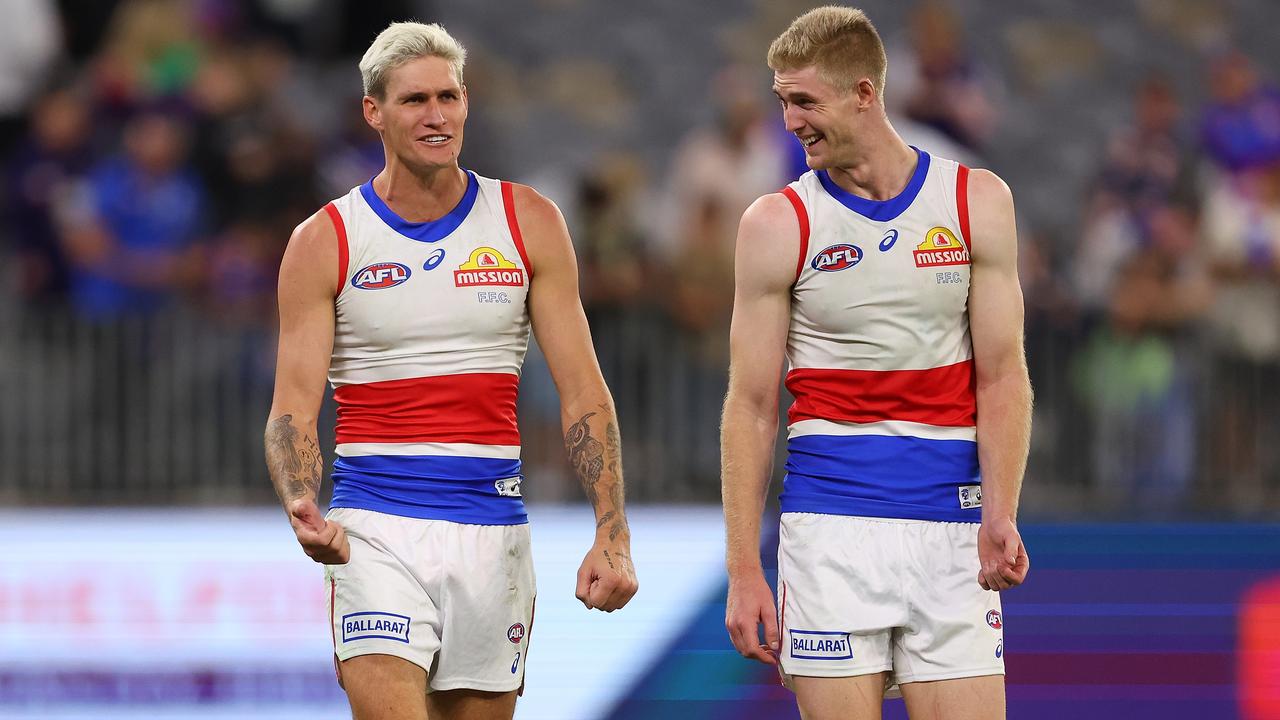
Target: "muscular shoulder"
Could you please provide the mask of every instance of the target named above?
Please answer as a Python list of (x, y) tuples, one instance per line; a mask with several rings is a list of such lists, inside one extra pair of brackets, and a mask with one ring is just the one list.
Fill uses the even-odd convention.
[(1014, 205), (1011, 189), (997, 174), (985, 169), (975, 169), (970, 172), (968, 183), (968, 198), (971, 230), (973, 237), (973, 253), (975, 261), (994, 260), (998, 262), (1016, 254), (1016, 237)]
[(577, 267), (567, 226), (561, 211), (554, 202), (527, 185), (511, 183), (513, 205), (517, 223), (534, 275), (572, 266)]
[(338, 236), (334, 222), (325, 209), (321, 209), (296, 226), (291, 235), (281, 263), (280, 281), (282, 290), (288, 285), (302, 289), (327, 288), (331, 294), (337, 286)]
[(551, 200), (529, 186), (517, 183), (510, 183), (517, 217), (523, 232), (537, 232), (549, 226), (564, 225), (563, 217), (557, 205)]
[(767, 286), (790, 285), (794, 282), (801, 242), (800, 222), (795, 208), (783, 193), (771, 193), (758, 198), (744, 213), (739, 226), (736, 253), (736, 269), (742, 281)]

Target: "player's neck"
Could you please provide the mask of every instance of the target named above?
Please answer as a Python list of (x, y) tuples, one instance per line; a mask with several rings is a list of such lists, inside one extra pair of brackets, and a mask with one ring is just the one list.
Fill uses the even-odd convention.
[(847, 164), (829, 169), (827, 174), (841, 188), (857, 196), (876, 201), (889, 200), (901, 193), (907, 186), (916, 169), (918, 160), (916, 151), (904, 142), (887, 122), (881, 131), (859, 143), (859, 147), (853, 149)]
[(424, 222), (438, 219), (449, 213), (461, 200), (467, 189), (468, 181), (467, 174), (456, 165), (434, 168), (424, 173), (414, 172), (402, 164), (390, 162), (373, 180), (373, 189), (392, 211), (405, 220), (411, 222)]

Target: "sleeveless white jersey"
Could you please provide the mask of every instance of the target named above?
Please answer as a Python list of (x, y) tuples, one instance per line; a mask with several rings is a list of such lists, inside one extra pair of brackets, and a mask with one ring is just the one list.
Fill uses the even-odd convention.
[(519, 376), (530, 332), (526, 302), (530, 273), (508, 184), (467, 172), (468, 185), (461, 202), (447, 215), (431, 222), (411, 223), (397, 216), (374, 192), (371, 181), (325, 206), (338, 234), (341, 283), (335, 301), (335, 339), (329, 374), (338, 407), (332, 507), (365, 509), (403, 516), (479, 524), (516, 524), (528, 522), (520, 495), (521, 469), (516, 410)]
[(838, 187), (824, 171), (809, 172), (783, 190), (797, 212), (801, 227), (801, 242), (788, 339), (786, 385), (795, 399), (789, 411), (787, 472), (781, 502), (783, 511), (953, 521), (980, 521), (980, 482), (976, 443), (976, 400), (967, 303), (971, 273), (967, 199), (967, 168), (917, 149), (918, 164), (906, 188), (896, 197), (882, 202), (858, 197)]

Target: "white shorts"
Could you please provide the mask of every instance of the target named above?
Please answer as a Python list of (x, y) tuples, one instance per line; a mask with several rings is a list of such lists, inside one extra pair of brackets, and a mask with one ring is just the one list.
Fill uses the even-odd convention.
[(977, 523), (903, 520), (787, 512), (781, 516), (778, 583), (782, 673), (789, 686), (789, 676), (847, 677), (888, 671), (887, 696), (898, 696), (897, 684), (999, 674), (1004, 674), (1002, 622), (999, 593), (982, 589), (978, 583)]
[(339, 661), (366, 654), (397, 655), (427, 670), (429, 690), (472, 689), (505, 693), (522, 687), (533, 614), (535, 583), (528, 525), (479, 525), (402, 517), (359, 509), (331, 509), (327, 517), (343, 526), (350, 541), (351, 556), (347, 565), (326, 565), (326, 584), (335, 653)]

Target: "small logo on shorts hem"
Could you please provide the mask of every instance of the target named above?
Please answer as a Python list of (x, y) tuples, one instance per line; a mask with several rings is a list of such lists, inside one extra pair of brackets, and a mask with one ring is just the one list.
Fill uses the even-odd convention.
[(982, 498), (981, 485), (972, 485), (958, 487), (958, 496), (961, 509), (978, 508), (982, 507)]
[(826, 660), (852, 660), (853, 656), (849, 634), (842, 632), (820, 631), (790, 630), (791, 641), (790, 650), (790, 656), (795, 659)]
[(1002, 629), (1002, 617), (1000, 611), (992, 609), (986, 615), (986, 622), (992, 629)]
[(507, 633), (508, 640), (514, 644), (517, 644), (521, 642), (525, 636), (525, 628), (522, 623), (515, 623), (508, 628)]
[(995, 651), (995, 657), (998, 659), (1002, 658), (1003, 652), (1003, 640), (1001, 639), (997, 644)]
[(402, 615), (379, 612), (360, 612), (342, 615), (342, 643), (364, 639), (386, 639), (409, 643), (409, 632), (410, 618)]

